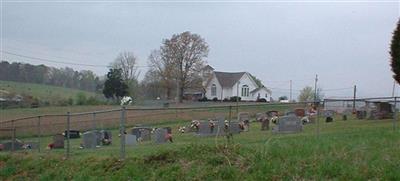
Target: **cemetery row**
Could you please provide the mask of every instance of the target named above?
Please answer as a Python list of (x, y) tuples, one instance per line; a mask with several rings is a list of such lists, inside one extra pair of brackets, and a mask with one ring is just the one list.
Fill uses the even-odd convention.
[[(248, 112), (244, 112), (238, 113), (237, 120), (227, 120), (223, 114), (207, 120), (193, 120), (187, 125), (180, 126), (177, 130), (179, 134), (190, 133), (199, 136), (225, 136), (230, 137), (232, 135), (250, 131), (250, 125), (258, 122), (261, 126), (262, 131), (270, 130), (270, 126), (273, 133), (294, 133), (301, 132), (305, 124), (315, 123), (319, 115), (317, 110), (313, 105), (309, 109), (299, 108), (282, 114), (278, 111), (270, 111), (263, 113), (257, 113), (253, 120)], [(72, 130), (59, 134), (53, 135), (53, 141), (47, 145), (48, 149), (64, 148), (66, 139), (68, 134), (70, 139), (81, 139), (80, 149), (91, 149), (104, 146), (108, 146), (112, 144), (112, 135), (111, 131), (105, 130), (92, 130), (82, 133), (78, 130)], [(138, 126), (119, 133), (118, 137), (123, 137), (123, 143), (129, 146), (136, 145), (140, 142), (152, 142), (156, 144), (161, 144), (169, 142), (173, 143), (172, 127), (164, 127), (158, 128), (147, 126)], [(355, 111), (357, 118), (361, 119), (369, 118), (387, 118), (393, 115), (392, 107), (380, 106), (380, 109), (372, 111), (360, 110)], [(7, 141), (0, 144), (0, 150), (36, 149), (40, 146), (38, 142), (23, 142), (15, 138)], [(347, 120), (347, 117), (354, 112), (349, 109), (339, 111), (335, 110), (323, 110), (322, 114), (326, 122), (332, 122), (337, 115), (341, 115), (343, 120)]]

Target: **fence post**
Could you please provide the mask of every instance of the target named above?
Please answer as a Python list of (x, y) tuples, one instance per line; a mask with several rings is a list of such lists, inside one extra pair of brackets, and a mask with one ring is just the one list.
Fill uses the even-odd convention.
[(12, 136), (11, 151), (14, 152), (15, 151), (15, 147), (16, 135), (16, 131), (14, 123), (14, 120), (11, 121), (12, 127)]
[(121, 144), (120, 149), (120, 159), (123, 160), (125, 159), (125, 107), (123, 106), (121, 110), (120, 125), (120, 129), (121, 141), (120, 146)]
[(232, 117), (232, 107), (230, 104), (229, 109), (229, 127), (228, 132), (230, 135), (230, 129)]
[(37, 132), (38, 136), (37, 134), (38, 137), (38, 150), (39, 154), (41, 151), (40, 146), (41, 148), (41, 116), (38, 116), (38, 120), (37, 127), (38, 131), (37, 129), (38, 133)]
[(394, 113), (393, 124), (393, 128), (394, 132), (396, 129), (397, 115), (397, 104), (396, 106), (397, 102), (397, 97), (394, 97)]
[(66, 154), (66, 158), (69, 158), (70, 150), (70, 112), (67, 112), (67, 134), (66, 132), (67, 140), (67, 145)]
[(316, 117), (317, 127), (317, 137), (319, 137), (320, 131), (320, 127), (319, 118), (321, 109), (320, 108), (320, 104), (319, 106), (320, 102), (318, 102), (318, 105), (316, 101), (316, 109), (317, 113)]
[(93, 123), (92, 127), (93, 125), (93, 130), (96, 130), (97, 129), (96, 124), (96, 114), (94, 111), (92, 117), (93, 115), (92, 119), (93, 117), (93, 122), (92, 125)]

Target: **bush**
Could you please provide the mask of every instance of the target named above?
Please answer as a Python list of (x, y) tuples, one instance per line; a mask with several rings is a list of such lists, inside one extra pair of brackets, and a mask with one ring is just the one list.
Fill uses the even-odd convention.
[(76, 105), (82, 105), (86, 104), (87, 99), (85, 94), (81, 92), (79, 92), (78, 94), (77, 92), (76, 99)]
[(230, 97), (230, 101), (235, 102), (236, 102), (238, 97), (238, 101), (241, 101), (241, 97), (233, 96), (234, 97)]
[(224, 97), (223, 102), (229, 102), (231, 100), (227, 98), (225, 98)]
[(61, 106), (68, 106), (69, 104), (68, 103), (68, 99), (59, 99), (56, 104), (56, 105)]
[(88, 98), (86, 102), (87, 105), (100, 105), (98, 104), (102, 103), (93, 96), (92, 96)]
[(209, 101), (207, 97), (204, 97), (197, 100), (200, 102), (204, 102)]
[(211, 100), (215, 102), (219, 100), (217, 99), (219, 98), (215, 97)]
[(73, 105), (73, 100), (70, 96), (70, 99), (69, 97), (67, 101), (68, 105)]

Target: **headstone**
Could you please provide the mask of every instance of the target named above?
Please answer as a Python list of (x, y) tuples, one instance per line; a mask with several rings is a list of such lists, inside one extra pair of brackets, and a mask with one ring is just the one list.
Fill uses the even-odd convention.
[(131, 135), (135, 135), (138, 140), (140, 139), (142, 141), (150, 141), (151, 139), (151, 128), (145, 127), (136, 127), (132, 128), (129, 132)]
[(162, 128), (167, 130), (167, 133), (172, 134), (172, 128), (170, 127), (164, 127)]
[(156, 129), (154, 133), (155, 137), (155, 140), (154, 140), (156, 144), (159, 144), (166, 143), (167, 139), (166, 141), (166, 137), (168, 133), (168, 131), (167, 130), (162, 128), (157, 128), (159, 129)]
[(84, 133), (83, 132), (82, 138), (83, 136), (83, 147), (89, 149), (97, 148), (96, 147), (98, 144), (99, 146), (99, 141), (97, 141), (101, 139), (99, 139), (99, 135), (97, 131), (88, 131)]
[(37, 142), (24, 142), (23, 148), (24, 146), (25, 148), (26, 149), (38, 149), (39, 145), (39, 143)]
[(125, 136), (125, 144), (128, 146), (132, 146), (137, 144), (137, 137), (135, 135), (127, 134)]
[(53, 136), (53, 141), (54, 147), (52, 148), (64, 148), (64, 139), (65, 139), (63, 135), (61, 134), (57, 134)]
[(215, 135), (217, 132), (217, 128), (216, 128), (217, 126), (214, 127), (214, 129), (211, 129), (208, 121), (200, 121), (199, 129), (197, 133), (199, 135), (207, 136), (210, 135)]
[(287, 111), (285, 115), (288, 116), (297, 116), (295, 112), (289, 111), (288, 113)]
[(326, 122), (328, 123), (333, 122), (333, 118), (331, 117), (326, 117)]
[(333, 110), (324, 110), (323, 114), (325, 118), (326, 117), (331, 117), (332, 119), (335, 113), (335, 111)]
[[(80, 138), (80, 132), (77, 130), (70, 130), (69, 133), (70, 136), (68, 137), (71, 139)], [(67, 138), (67, 132), (69, 131), (65, 130), (64, 133), (65, 138)]]
[(357, 119), (365, 119), (366, 117), (366, 111), (362, 110), (358, 110), (357, 112), (356, 110), (356, 115)]
[(141, 136), (140, 128), (141, 129), (143, 128), (139, 127), (135, 127), (131, 129), (130, 129), (129, 133), (128, 131), (129, 134), (134, 135), (138, 138), (142, 137)]
[(229, 127), (231, 133), (234, 134), (238, 134), (242, 131), (239, 125), (239, 123), (235, 122), (231, 122), (230, 126)]
[(250, 114), (247, 112), (241, 112), (239, 113), (238, 114), (238, 119), (239, 123), (241, 121), (247, 121), (245, 120), (250, 121)]
[(256, 121), (261, 122), (263, 118), (264, 119), (266, 116), (266, 114), (262, 113), (257, 113), (256, 116)]
[(377, 104), (378, 112), (378, 118), (381, 119), (389, 119), (393, 118), (394, 106), (388, 102), (380, 102)]
[(101, 139), (102, 145), (110, 145), (112, 142), (112, 135), (111, 131), (103, 130), (100, 131), (101, 135)]
[(296, 116), (300, 117), (304, 117), (305, 115), (305, 111), (306, 113), (305, 109), (301, 108), (296, 109), (294, 111)]
[(277, 111), (271, 110), (273, 111), (270, 111), (266, 112), (266, 113), (268, 117), (272, 117), (279, 116), (279, 112)]
[(243, 123), (243, 128), (245, 129), (242, 131), (247, 131), (245, 132), (249, 131), (250, 121), (250, 114), (247, 112), (242, 112), (238, 114), (238, 121)]
[[(7, 141), (2, 143), (3, 147), (3, 150), (8, 151), (12, 151), (12, 140)], [(21, 142), (17, 140), (14, 143), (14, 150), (21, 150), (24, 144)]]
[(274, 127), (273, 131), (276, 133), (292, 133), (301, 132), (302, 130), (302, 125), (301, 121), (298, 117), (294, 116), (284, 116), (279, 118), (278, 125)]
[(151, 130), (147, 128), (142, 128), (144, 129), (140, 129), (140, 137), (142, 141), (150, 141), (151, 139)]
[(264, 117), (261, 121), (261, 130), (269, 130), (269, 124), (270, 122), (268, 118)]

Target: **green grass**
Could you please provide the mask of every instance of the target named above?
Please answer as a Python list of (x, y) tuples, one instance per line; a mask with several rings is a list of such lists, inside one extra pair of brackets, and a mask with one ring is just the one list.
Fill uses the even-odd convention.
[[(0, 180), (303, 180), (400, 180), (400, 156), (399, 152), (400, 144), (400, 131), (393, 131), (391, 120), (360, 120), (338, 121), (320, 124), (320, 135), (316, 137), (316, 125), (306, 125), (303, 132), (296, 134), (273, 134), (269, 131), (260, 131), (260, 123), (253, 123), (249, 131), (234, 136), (233, 143), (227, 144), (225, 137), (198, 137), (189, 133), (181, 134), (177, 132), (177, 126), (187, 124), (187, 120), (168, 123), (163, 123), (162, 126), (172, 126), (174, 134), (174, 143), (158, 145), (148, 142), (126, 148), (127, 154), (126, 160), (122, 162), (118, 160), (120, 143), (117, 134), (117, 130), (113, 130), (113, 145), (90, 150), (79, 149), (80, 138), (71, 140), (71, 157), (67, 160), (63, 160), (64, 150), (43, 150), (39, 154), (36, 150), (24, 151), (13, 154), (0, 153)], [(50, 141), (50, 137), (42, 137), (42, 148)], [(37, 138), (26, 138), (31, 141)]]
[(87, 105), (79, 106), (73, 105), (75, 106), (55, 106), (47, 107), (31, 108), (27, 108), (5, 109), (0, 109), (0, 121), (10, 120), (13, 119), (32, 116), (36, 116), (48, 114), (65, 114), (68, 112), (86, 112), (102, 110), (106, 110), (114, 108), (120, 108), (120, 106), (106, 105)]
[(38, 98), (43, 101), (50, 101), (53, 99), (58, 99), (56, 100), (62, 99), (75, 98), (78, 93), (84, 93), (87, 97), (94, 96), (95, 96), (95, 93), (81, 90), (67, 88), (55, 86), (39, 84), (27, 83), (16, 82), (10, 81), (0, 81), (0, 90), (5, 90), (11, 93), (19, 94), (28, 95)]

